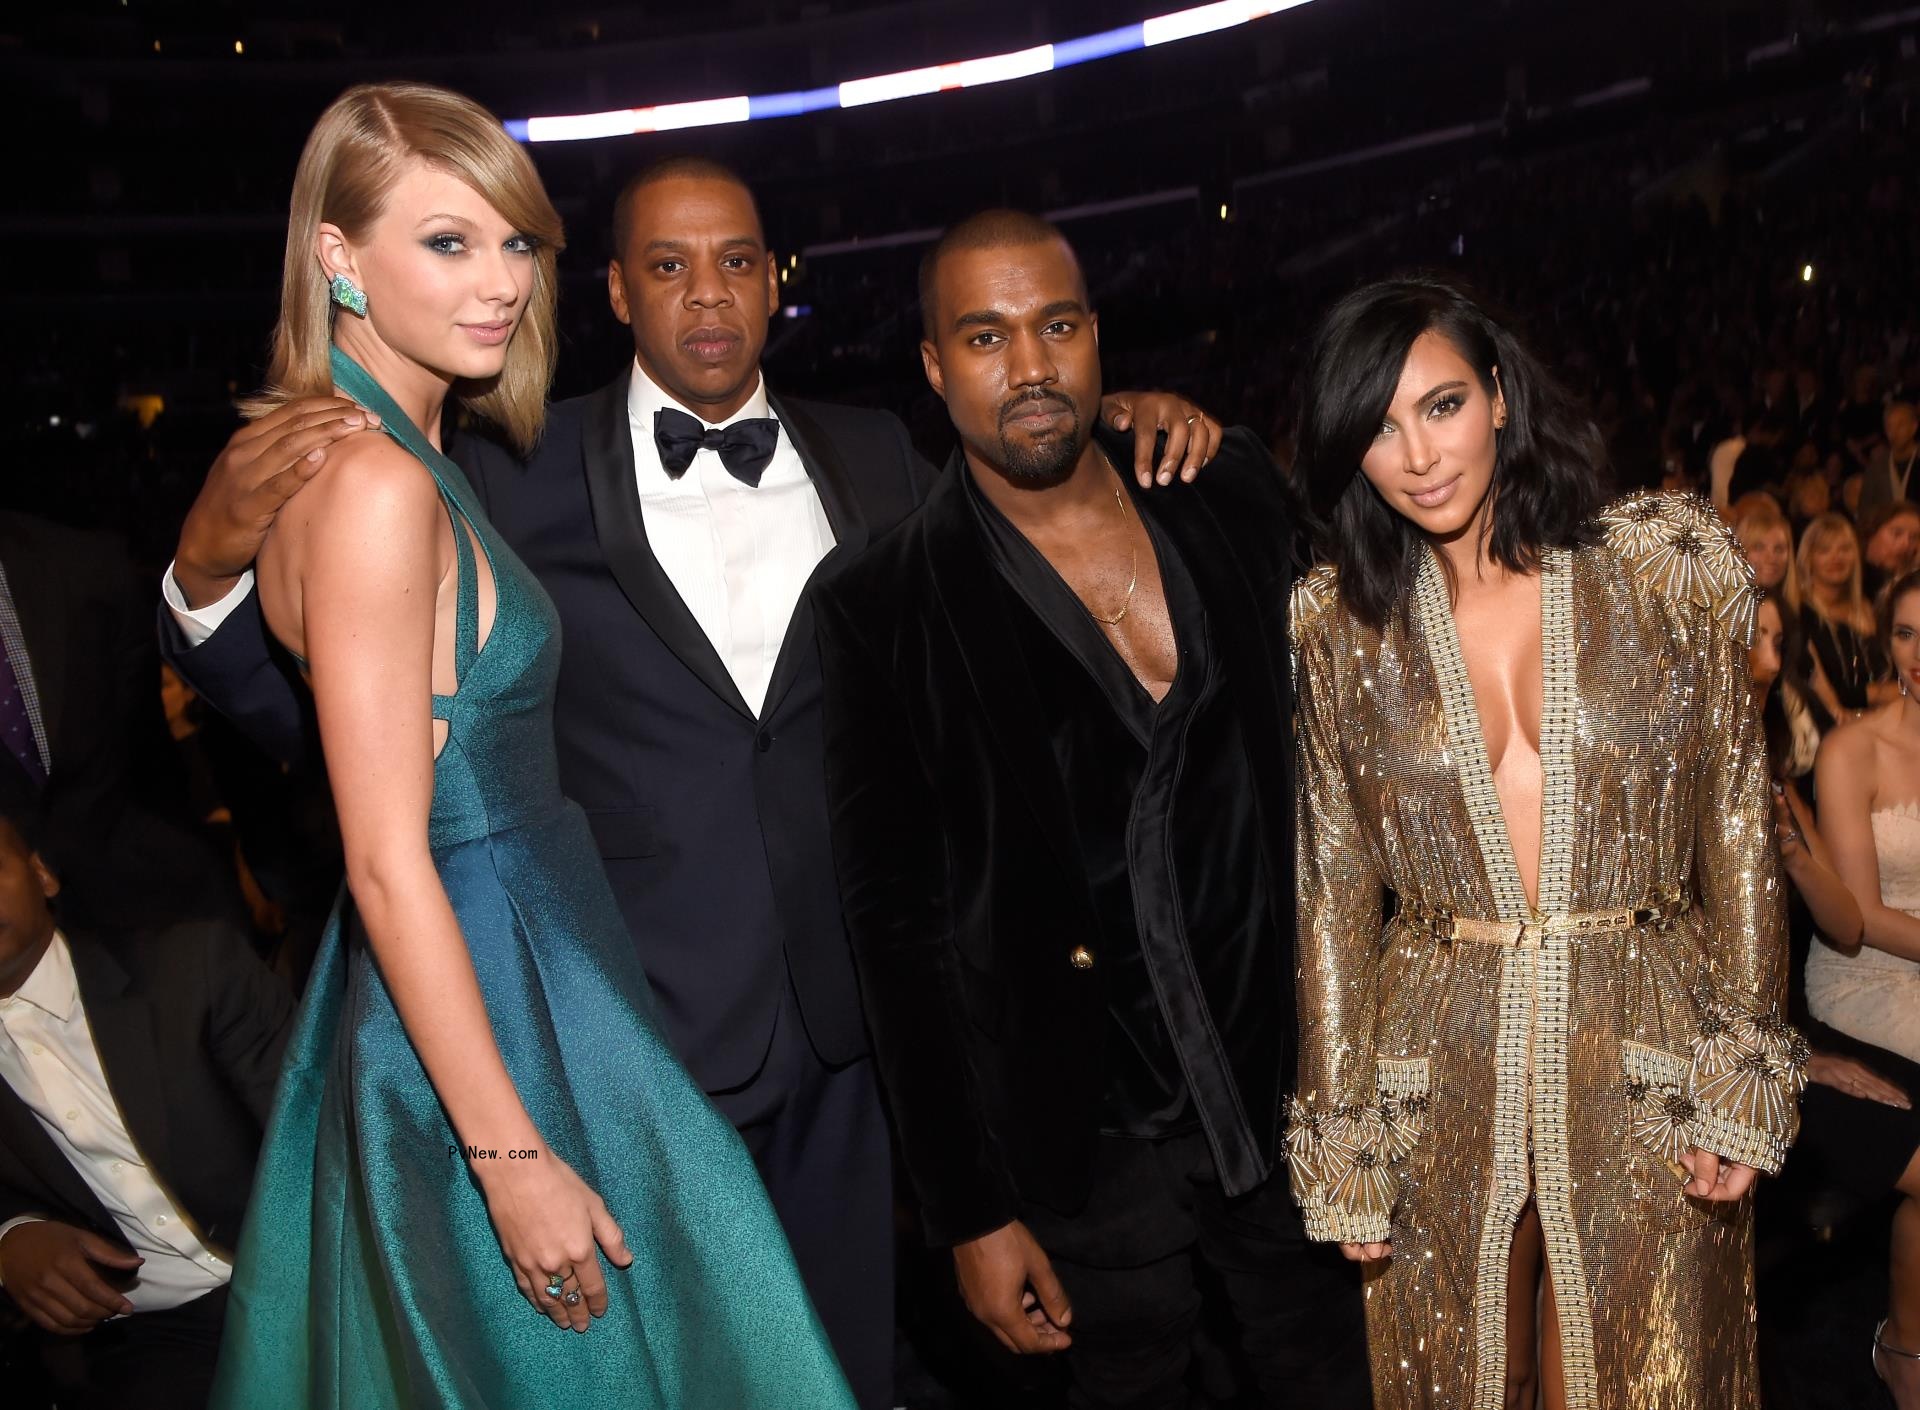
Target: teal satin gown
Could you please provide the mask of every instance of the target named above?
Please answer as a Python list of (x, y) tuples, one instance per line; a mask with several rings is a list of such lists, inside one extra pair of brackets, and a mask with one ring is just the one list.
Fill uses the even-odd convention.
[[(673, 1410), (833, 1410), (853, 1404), (746, 1149), (666, 1046), (650, 1014), (651, 995), (582, 813), (559, 793), (550, 716), (559, 648), (557, 615), (542, 588), (487, 524), (460, 469), (432, 448), (367, 373), (335, 351), (334, 378), (342, 393), (381, 415), (385, 431), (431, 470), (452, 520), (459, 561), (455, 694), (433, 700), (449, 736), (436, 764), (429, 844), (471, 953), (496, 1041), (520, 1096), (549, 1147), (604, 1199), (635, 1258), (626, 1271), (602, 1262), (610, 1309), (583, 1334), (556, 1327), (521, 1296), (489, 1220), (484, 1200), (343, 895), (316, 961), (290, 1043), (240, 1245), (213, 1404), (233, 1410), (426, 1406)], [(477, 642), (478, 592), (473, 545), (463, 525), (471, 526), (491, 564), (498, 606), (484, 647)]]

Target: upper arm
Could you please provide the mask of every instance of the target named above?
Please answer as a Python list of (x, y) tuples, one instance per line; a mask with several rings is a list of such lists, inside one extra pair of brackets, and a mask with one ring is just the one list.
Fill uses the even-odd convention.
[(202, 946), (205, 988), (208, 996), (207, 1041), (220, 1073), (264, 1128), (266, 1123), (293, 1014), (292, 998), (283, 980), (271, 971), (233, 928), (223, 923), (206, 923)]
[(357, 857), (380, 856), (399, 844), (424, 847), (433, 780), (432, 667), (438, 591), (452, 543), (447, 513), (428, 471), (397, 445), (371, 438), (358, 444), (290, 506), (282, 519), (296, 557), (300, 632), (349, 868)]
[(1816, 792), (1820, 801), (1818, 817), (1821, 832), (1832, 852), (1834, 870), (1860, 901), (1878, 903), (1880, 893), (1877, 860), (1871, 821), (1875, 746), (1870, 729), (1857, 723), (1832, 730), (1822, 743), (1816, 759)]

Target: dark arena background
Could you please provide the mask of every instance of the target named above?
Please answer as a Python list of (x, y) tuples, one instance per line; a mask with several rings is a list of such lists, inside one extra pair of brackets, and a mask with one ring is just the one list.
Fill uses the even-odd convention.
[[(1707, 490), (1714, 448), (1760, 421), (1780, 429), (1778, 489), (1795, 524), (1846, 497), (1880, 445), (1882, 408), (1920, 392), (1920, 7), (1893, 0), (1322, 1), (1162, 10), (1177, 0), (703, 0), (696, 4), (363, 0), (247, 6), (57, 0), (0, 14), (0, 85), (6, 93), (5, 310), (13, 334), (0, 342), (0, 507), (120, 537), (140, 584), (158, 586), (186, 509), (265, 368), (295, 159), (318, 112), (352, 83), (404, 76), (457, 88), (495, 111), (530, 151), (566, 223), (557, 398), (597, 388), (632, 354), (606, 299), (610, 204), (627, 177), (653, 159), (694, 152), (735, 166), (757, 194), (782, 281), (764, 366), (783, 391), (896, 411), (936, 464), (952, 441), (921, 371), (914, 266), (942, 225), (980, 206), (1011, 205), (1049, 215), (1078, 247), (1100, 316), (1107, 386), (1169, 388), (1258, 433), (1289, 464), (1303, 339), (1319, 309), (1361, 280), (1411, 268), (1456, 272), (1510, 310), (1602, 428), (1619, 485)], [(1758, 1321), (1768, 1410), (1846, 1410), (1892, 1403), (1868, 1367), (1869, 1342), (1885, 1309), (1897, 1194), (1868, 1202), (1794, 1158), (1759, 1194)], [(194, 816), (252, 865), (248, 894), (263, 944), (317, 922), (331, 896), (324, 799), (252, 765), (231, 729), (169, 681), (167, 703)], [(898, 1400), (914, 1409), (1064, 1405), (1057, 1367), (987, 1353), (957, 1308), (945, 1262), (917, 1254), (909, 1232), (901, 1285)], [(26, 1410), (48, 1407), (18, 1314), (0, 1298), (0, 1402)]]

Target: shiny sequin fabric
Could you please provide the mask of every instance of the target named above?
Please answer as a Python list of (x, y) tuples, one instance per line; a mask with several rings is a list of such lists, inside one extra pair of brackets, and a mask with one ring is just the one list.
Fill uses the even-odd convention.
[(1732, 1410), (1756, 1405), (1750, 1205), (1715, 1205), (1685, 1197), (1677, 1156), (1693, 1144), (1775, 1171), (1795, 1130), (1806, 1046), (1780, 1016), (1787, 964), (1782, 883), (1773, 842), (1763, 741), (1749, 694), (1746, 651), (1756, 593), (1739, 547), (1697, 498), (1643, 494), (1613, 504), (1594, 547), (1549, 552), (1543, 568), (1543, 829), (1538, 911), (1545, 917), (1665, 906), (1657, 921), (1598, 934), (1534, 928), (1527, 947), (1442, 938), (1413, 912), (1521, 925), (1531, 914), (1506, 835), (1439, 560), (1428, 554), (1413, 602), (1381, 631), (1364, 626), (1341, 606), (1335, 574), (1324, 566), (1301, 581), (1294, 605), (1300, 756), (1298, 899), (1300, 1075), (1287, 1135), (1292, 1181), (1314, 1238), (1392, 1242), (1393, 1258), (1366, 1286), (1377, 1406), (1494, 1410), (1502, 1404), (1508, 1256), (1513, 1226), (1529, 1197), (1538, 1201), (1558, 1307), (1570, 1410)]

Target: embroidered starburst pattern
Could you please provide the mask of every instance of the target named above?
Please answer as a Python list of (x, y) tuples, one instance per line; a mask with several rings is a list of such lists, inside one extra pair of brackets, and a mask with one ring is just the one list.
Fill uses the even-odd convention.
[(1743, 645), (1750, 641), (1758, 595), (1746, 557), (1732, 534), (1704, 501), (1693, 495), (1641, 493), (1618, 502), (1601, 515), (1600, 524), (1610, 545), (1663, 592), (1707, 610)]

